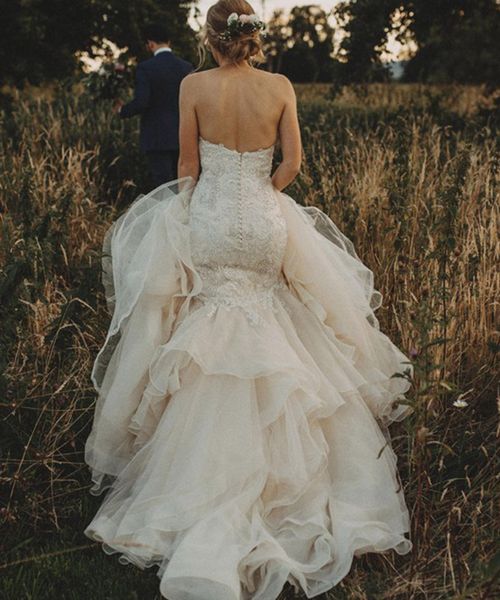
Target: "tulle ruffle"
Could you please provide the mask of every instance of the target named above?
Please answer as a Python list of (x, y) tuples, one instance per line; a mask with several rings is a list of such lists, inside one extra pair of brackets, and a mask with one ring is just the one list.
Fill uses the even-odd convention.
[[(395, 454), (379, 426), (403, 418), (411, 409), (401, 402), (410, 385), (411, 367), (405, 355), (380, 331), (373, 312), (381, 303), (381, 296), (373, 287), (373, 275), (356, 255), (353, 246), (327, 217), (277, 192), (288, 229), (288, 243), (279, 286), (272, 305), (260, 307), (257, 327), (240, 307), (220, 306), (215, 310), (196, 299), (203, 284), (191, 260), (189, 244), (189, 198), (193, 181), (178, 179), (139, 199), (113, 227), (105, 241), (111, 260), (105, 263), (107, 297), (114, 312), (109, 334), (94, 367), (93, 380), (99, 393), (92, 432), (87, 440), (85, 458), (92, 471), (94, 495), (111, 488), (84, 534), (103, 543), (104, 551), (143, 568), (157, 564), (161, 593), (171, 600), (270, 600), (277, 598), (286, 580), (312, 597), (329, 589), (348, 573), (354, 556), (393, 549), (402, 554), (409, 552), (409, 517), (398, 479)], [(407, 377), (392, 376), (407, 369)]]

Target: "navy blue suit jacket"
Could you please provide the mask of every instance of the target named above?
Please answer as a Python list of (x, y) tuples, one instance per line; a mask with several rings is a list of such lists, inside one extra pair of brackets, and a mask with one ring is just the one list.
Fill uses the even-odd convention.
[(120, 117), (126, 118), (141, 114), (140, 133), (140, 149), (144, 152), (155, 150), (177, 150), (179, 146), (179, 89), (182, 79), (193, 70), (193, 66), (188, 62), (178, 57), (171, 51), (163, 51), (149, 59), (138, 64), (136, 72), (136, 81), (134, 99), (120, 109)]

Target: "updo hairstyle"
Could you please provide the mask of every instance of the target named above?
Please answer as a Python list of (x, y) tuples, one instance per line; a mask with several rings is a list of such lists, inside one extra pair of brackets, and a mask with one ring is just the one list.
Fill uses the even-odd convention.
[(243, 61), (259, 63), (266, 61), (262, 49), (263, 44), (259, 30), (248, 32), (240, 31), (224, 39), (220, 37), (228, 27), (227, 19), (233, 13), (240, 15), (255, 15), (255, 11), (246, 0), (219, 0), (207, 10), (206, 22), (199, 35), (199, 48), (200, 61), (197, 69), (204, 63), (206, 56), (206, 45), (208, 44), (231, 62), (236, 63)]

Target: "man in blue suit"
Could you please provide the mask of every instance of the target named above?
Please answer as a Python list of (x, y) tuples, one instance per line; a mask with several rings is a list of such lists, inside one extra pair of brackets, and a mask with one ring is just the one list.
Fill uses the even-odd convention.
[(148, 158), (151, 172), (153, 188), (177, 177), (177, 164), (179, 156), (179, 89), (182, 79), (194, 69), (192, 64), (176, 56), (172, 51), (170, 45), (171, 41), (167, 30), (157, 23), (144, 28), (144, 36), (148, 50), (153, 53), (153, 57), (138, 64), (136, 72), (136, 81), (134, 99), (126, 105), (115, 105), (121, 118), (127, 118), (141, 114), (140, 131), (140, 148)]

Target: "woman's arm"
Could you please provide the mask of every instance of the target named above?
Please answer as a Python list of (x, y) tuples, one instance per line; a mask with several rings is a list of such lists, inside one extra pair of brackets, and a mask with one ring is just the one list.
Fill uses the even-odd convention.
[(178, 173), (179, 178), (190, 176), (196, 181), (198, 179), (200, 168), (200, 163), (198, 145), (198, 125), (195, 107), (196, 88), (193, 84), (197, 74), (192, 74), (187, 76), (181, 81), (179, 96), (180, 123), (179, 130), (179, 150)]
[(300, 171), (300, 167), (302, 158), (302, 150), (300, 130), (297, 112), (297, 105), (295, 91), (290, 81), (285, 76), (279, 75), (275, 75), (281, 79), (281, 84), (284, 88), (285, 98), (285, 104), (280, 118), (279, 127), (279, 135), (283, 159), (274, 173), (272, 177), (272, 184), (280, 191), (292, 182)]

